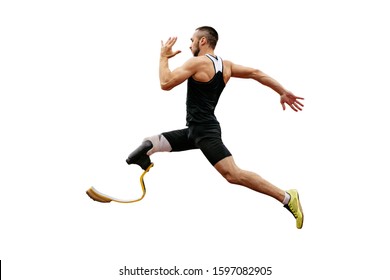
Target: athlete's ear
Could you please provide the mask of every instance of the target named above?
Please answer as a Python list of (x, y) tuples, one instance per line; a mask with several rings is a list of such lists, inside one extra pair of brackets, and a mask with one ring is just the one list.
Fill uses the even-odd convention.
[(199, 41), (200, 44), (203, 45), (207, 44), (207, 40), (206, 37), (201, 37)]

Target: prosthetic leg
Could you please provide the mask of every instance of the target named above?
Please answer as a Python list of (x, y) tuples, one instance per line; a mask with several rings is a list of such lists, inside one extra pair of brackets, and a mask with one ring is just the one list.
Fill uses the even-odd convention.
[(140, 178), (140, 182), (143, 193), (141, 197), (135, 200), (123, 200), (117, 199), (101, 193), (92, 187), (86, 191), (87, 195), (92, 199), (98, 202), (104, 203), (108, 203), (112, 201), (120, 203), (131, 203), (139, 201), (143, 199), (146, 193), (146, 189), (145, 184), (143, 179), (145, 175), (154, 165), (150, 160), (150, 158), (147, 154), (148, 151), (153, 148), (153, 143), (149, 140), (142, 143), (137, 149), (132, 152), (126, 160), (127, 164), (136, 164), (140, 166), (144, 171)]

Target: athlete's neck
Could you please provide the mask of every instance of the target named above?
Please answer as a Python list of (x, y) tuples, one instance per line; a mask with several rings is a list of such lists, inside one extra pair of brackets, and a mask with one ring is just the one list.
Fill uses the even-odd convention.
[(207, 54), (209, 54), (215, 57), (216, 55), (214, 54), (214, 50), (211, 48), (205, 48), (205, 49), (200, 51), (198, 55), (199, 56), (203, 56)]

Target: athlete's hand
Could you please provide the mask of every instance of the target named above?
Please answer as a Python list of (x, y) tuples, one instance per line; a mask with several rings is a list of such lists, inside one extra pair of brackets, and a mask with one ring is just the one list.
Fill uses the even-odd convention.
[(161, 42), (161, 57), (164, 57), (169, 58), (173, 57), (179, 53), (181, 53), (181, 51), (179, 50), (174, 51), (172, 50), (172, 46), (176, 43), (177, 39), (177, 37), (170, 37), (165, 44), (162, 40)]
[(288, 91), (285, 92), (285, 93), (281, 95), (280, 100), (280, 102), (284, 111), (286, 108), (285, 102), (286, 103), (291, 107), (292, 111), (293, 110), (296, 112), (300, 111), (303, 109), (304, 105), (300, 102), (299, 103), (298, 99), (302, 100), (305, 98), (295, 96), (294, 94)]

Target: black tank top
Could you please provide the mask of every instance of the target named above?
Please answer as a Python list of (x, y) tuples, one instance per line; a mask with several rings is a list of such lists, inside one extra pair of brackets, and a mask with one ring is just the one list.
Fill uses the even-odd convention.
[(187, 126), (193, 124), (205, 124), (218, 123), (217, 119), (214, 112), (220, 96), (225, 86), (225, 83), (223, 77), (223, 65), (221, 57), (214, 57), (208, 54), (205, 55), (212, 60), (215, 70), (215, 75), (209, 82), (199, 82), (190, 77), (187, 84), (187, 98), (186, 102), (187, 110), (187, 117), (186, 115)]

